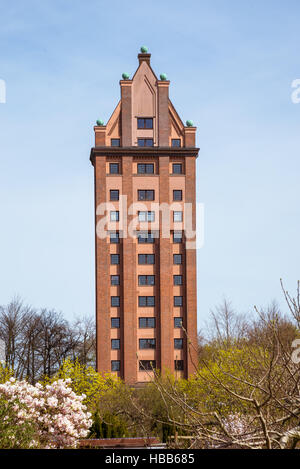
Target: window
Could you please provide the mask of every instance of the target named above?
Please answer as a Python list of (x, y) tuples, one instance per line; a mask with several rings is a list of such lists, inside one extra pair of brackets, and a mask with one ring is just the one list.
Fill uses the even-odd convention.
[(154, 307), (155, 305), (155, 297), (153, 296), (139, 296), (138, 299), (138, 303), (139, 307)]
[(138, 129), (153, 129), (153, 118), (138, 118), (137, 121), (137, 125)]
[(183, 339), (174, 339), (174, 348), (177, 349), (183, 349)]
[(139, 370), (142, 371), (151, 371), (156, 368), (156, 361), (154, 360), (140, 360), (139, 363)]
[(138, 218), (140, 222), (154, 222), (155, 220), (155, 212), (153, 211), (147, 211), (149, 212), (143, 211), (139, 211), (138, 214)]
[(120, 276), (118, 275), (111, 275), (111, 285), (120, 285)]
[(111, 254), (111, 265), (118, 265), (120, 262), (120, 258), (119, 254)]
[(119, 190), (110, 190), (110, 200), (113, 201), (118, 201), (119, 199)]
[(110, 211), (110, 221), (119, 221), (119, 211)]
[(183, 306), (183, 297), (181, 296), (174, 296), (174, 305), (175, 307), (179, 307)]
[(118, 244), (119, 242), (119, 232), (110, 232), (110, 243), (114, 244)]
[(111, 141), (111, 146), (116, 147), (120, 147), (120, 139), (118, 138), (112, 138)]
[(112, 360), (111, 363), (111, 371), (120, 371), (120, 361), (118, 360)]
[(138, 190), (138, 200), (148, 200), (153, 201), (154, 199), (154, 190)]
[(183, 371), (184, 369), (184, 361), (182, 360), (174, 360), (174, 367), (176, 371)]
[(138, 278), (138, 284), (141, 286), (146, 286), (146, 285), (150, 286), (155, 285), (155, 276), (153, 275), (139, 275)]
[(138, 138), (138, 146), (141, 147), (151, 147), (155, 146), (153, 144), (153, 139), (151, 138)]
[(137, 166), (137, 170), (138, 174), (154, 174), (154, 164), (138, 164)]
[(110, 174), (119, 174), (119, 163), (110, 163), (109, 166), (110, 170)]
[(183, 323), (183, 318), (181, 317), (175, 317), (174, 320), (174, 328), (181, 328)]
[(174, 275), (173, 278), (174, 285), (182, 285), (182, 275)]
[(144, 264), (153, 265), (155, 264), (155, 255), (153, 254), (139, 254), (138, 257), (138, 264), (141, 265), (146, 265)]
[(153, 244), (155, 241), (154, 233), (143, 232), (139, 232), (137, 235), (139, 245), (140, 244)]
[(182, 164), (180, 163), (173, 163), (172, 168), (173, 168), (172, 173), (175, 174), (182, 174)]
[(182, 263), (182, 255), (180, 254), (174, 254), (173, 257), (173, 263), (176, 265), (181, 265)]
[(120, 318), (111, 318), (111, 328), (120, 328)]
[(120, 305), (120, 297), (118, 296), (111, 296), (111, 306), (114, 307), (119, 307)]
[(174, 231), (173, 234), (173, 243), (182, 243), (182, 233), (181, 231), (179, 232)]
[(155, 349), (156, 347), (156, 339), (139, 339), (139, 348), (142, 349)]
[(172, 147), (181, 147), (181, 140), (179, 139), (172, 139), (171, 144)]
[(181, 211), (174, 211), (173, 214), (173, 221), (176, 222), (182, 222), (183, 218), (183, 216), (182, 218), (183, 212)]
[(120, 348), (120, 339), (112, 339), (111, 342), (111, 349), (115, 350), (119, 350)]
[(182, 199), (182, 190), (173, 190), (173, 200), (176, 201), (181, 201)]
[(140, 317), (139, 320), (139, 328), (155, 328), (156, 326), (156, 319), (152, 317)]

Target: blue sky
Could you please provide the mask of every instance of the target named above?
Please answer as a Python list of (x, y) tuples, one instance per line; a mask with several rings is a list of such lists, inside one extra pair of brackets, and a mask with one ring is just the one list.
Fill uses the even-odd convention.
[(137, 67), (137, 54), (141, 45), (146, 44), (152, 54), (152, 65), (157, 74), (165, 72), (171, 81), (170, 97), (183, 120), (192, 119), (198, 128), (197, 143), (201, 148), (197, 164), (197, 200), (205, 204), (205, 243), (198, 253), (198, 280), (199, 326), (203, 325), (210, 309), (227, 297), (238, 312), (253, 314), (253, 305), (263, 306), (275, 299), (284, 306), (278, 280), (282, 277), (290, 291), (294, 292), (299, 275), (299, 234), (300, 106), (291, 102), (291, 82), (300, 77), (299, 44), (299, 2), (292, 0), (237, 1), (233, 0), (124, 2), (118, 1), (74, 0), (12, 1), (0, 0), (2, 23), (0, 29), (0, 76), (7, 84), (7, 103), (0, 105), (0, 304), (6, 304), (13, 295), (19, 295), (33, 306), (60, 309), (69, 320), (80, 314), (94, 314), (94, 260), (93, 171), (89, 161), (90, 148), (93, 144), (93, 125), (97, 118), (108, 119), (119, 98), (119, 82), (122, 72), (133, 74)]

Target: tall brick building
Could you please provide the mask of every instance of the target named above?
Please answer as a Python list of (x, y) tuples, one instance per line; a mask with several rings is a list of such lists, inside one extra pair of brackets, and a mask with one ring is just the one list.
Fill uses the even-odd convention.
[[(169, 98), (169, 82), (163, 73), (158, 80), (150, 65), (150, 54), (142, 47), (138, 55), (139, 65), (132, 79), (124, 73), (120, 82), (121, 99), (106, 125), (100, 120), (95, 127), (95, 146), (91, 150), (91, 161), (94, 167), (95, 187), (96, 257), (96, 306), (97, 368), (99, 372), (114, 372), (131, 384), (141, 383), (150, 380), (153, 366), (163, 371), (169, 370), (179, 376), (187, 377), (193, 372), (196, 361), (197, 325), (196, 276), (196, 247), (190, 242), (183, 225), (187, 218), (186, 207), (190, 206), (191, 227), (194, 231), (196, 222), (195, 191), (195, 164), (199, 149), (195, 145), (196, 129), (190, 121), (184, 125)], [(163, 227), (165, 220), (171, 231), (166, 236)]]

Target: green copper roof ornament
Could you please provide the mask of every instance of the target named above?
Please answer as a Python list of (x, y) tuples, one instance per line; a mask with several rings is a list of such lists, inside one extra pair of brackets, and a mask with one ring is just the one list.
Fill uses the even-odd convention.
[(148, 47), (146, 46), (142, 46), (140, 49), (141, 53), (147, 53), (148, 51)]
[(186, 122), (186, 126), (189, 127), (193, 127), (194, 125), (193, 121), (191, 120), (187, 120)]
[(126, 73), (122, 73), (122, 76), (123, 80), (127, 80), (131, 77), (130, 76), (129, 74), (125, 72)]
[(97, 126), (104, 126), (104, 121), (100, 119), (96, 121)]
[(163, 74), (160, 74), (160, 78), (162, 81), (166, 81), (167, 79), (167, 75), (165, 73), (161, 73)]

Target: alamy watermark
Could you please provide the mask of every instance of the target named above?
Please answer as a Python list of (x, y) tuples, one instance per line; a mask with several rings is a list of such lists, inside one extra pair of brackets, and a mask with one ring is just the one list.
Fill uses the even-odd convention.
[(165, 239), (171, 238), (175, 242), (185, 241), (185, 249), (199, 249), (203, 247), (204, 243), (204, 203), (193, 203), (174, 202), (170, 204), (166, 203), (158, 203), (152, 202), (147, 204), (141, 201), (128, 204), (128, 199), (126, 195), (121, 195), (117, 203), (111, 202), (104, 202), (98, 205), (96, 209), (96, 215), (99, 217), (96, 226), (96, 233), (98, 238), (103, 239), (108, 239), (111, 235), (118, 234), (118, 238), (129, 238), (137, 239), (141, 242), (155, 242), (155, 238), (159, 237)]
[(1, 79), (0, 80), (0, 104), (5, 104), (6, 102), (6, 84), (5, 80)]

